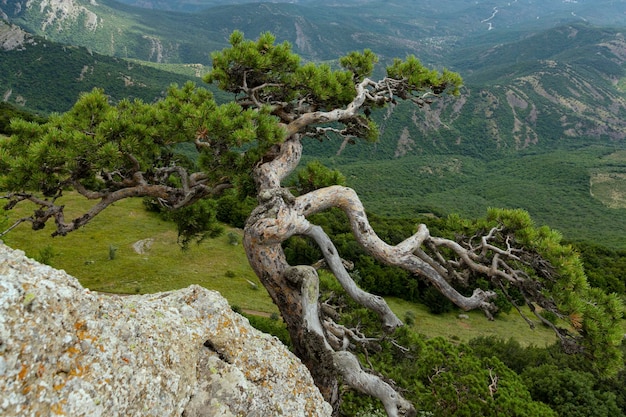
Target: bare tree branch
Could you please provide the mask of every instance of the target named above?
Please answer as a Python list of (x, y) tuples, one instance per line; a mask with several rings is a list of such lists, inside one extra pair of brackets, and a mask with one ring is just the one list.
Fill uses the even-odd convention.
[(359, 288), (354, 282), (346, 270), (340, 257), (333, 243), (320, 226), (311, 225), (304, 234), (314, 239), (323, 254), (328, 266), (350, 297), (360, 304), (370, 309), (378, 314), (386, 331), (391, 331), (403, 324), (391, 310), (383, 298), (366, 292)]
[(345, 350), (335, 351), (327, 341), (327, 336), (320, 321), (318, 308), (319, 288), (319, 279), (314, 268), (306, 266), (290, 267), (285, 273), (293, 283), (297, 284), (301, 287), (303, 315), (303, 326), (310, 332), (315, 334), (328, 354), (332, 357), (332, 361), (347, 385), (361, 392), (379, 399), (383, 404), (389, 417), (414, 416), (416, 412), (412, 404), (405, 399), (392, 387), (378, 376), (365, 372), (354, 354)]
[(488, 317), (492, 318), (492, 313), (496, 307), (488, 300), (496, 295), (492, 292), (476, 289), (471, 297), (466, 297), (461, 294), (432, 266), (415, 255), (423, 242), (431, 237), (425, 225), (420, 225), (417, 233), (395, 246), (390, 245), (380, 239), (370, 225), (361, 202), (356, 193), (350, 188), (338, 186), (333, 186), (318, 190), (296, 198), (296, 209), (305, 216), (333, 207), (341, 208), (347, 214), (353, 233), (357, 240), (364, 249), (378, 260), (387, 264), (397, 266), (424, 277), (430, 282), (455, 304), (466, 311), (479, 308), (483, 310)]
[[(131, 197), (152, 197), (157, 199), (163, 204), (174, 209), (186, 206), (202, 198), (219, 193), (230, 186), (230, 184), (221, 184), (215, 187), (209, 187), (199, 182), (190, 187), (188, 181), (186, 189), (158, 184), (147, 184), (143, 177), (136, 176), (138, 185), (129, 186), (113, 191), (90, 191), (85, 188), (80, 181), (74, 181), (73, 185), (76, 191), (87, 198), (99, 201), (86, 212), (68, 222), (65, 218), (64, 205), (57, 205), (55, 202), (61, 194), (50, 200), (43, 199), (29, 193), (11, 193), (3, 197), (9, 200), (8, 206), (14, 206), (17, 202), (27, 200), (39, 207), (33, 215), (19, 220), (20, 223), (30, 222), (34, 230), (42, 229), (49, 219), (54, 219), (56, 228), (52, 236), (63, 236), (85, 225), (105, 209), (115, 202)], [(9, 232), (4, 230), (3, 235)], [(11, 229), (17, 226), (13, 225)]]

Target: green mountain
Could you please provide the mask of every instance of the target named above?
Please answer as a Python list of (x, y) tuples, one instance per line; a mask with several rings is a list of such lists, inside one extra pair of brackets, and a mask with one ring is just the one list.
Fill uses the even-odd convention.
[(437, 99), (432, 105), (421, 108), (406, 104), (390, 109), (379, 115), (379, 122), (382, 127), (382, 140), (374, 147), (343, 147), (341, 143), (316, 146), (315, 153), (328, 156), (341, 154), (344, 158), (393, 159), (412, 155), (445, 154), (458, 154), (487, 159), (516, 154), (521, 151), (551, 150), (557, 148), (571, 149), (596, 143), (612, 144), (626, 139), (626, 38), (621, 30), (592, 27), (584, 24), (570, 24), (534, 34), (520, 41), (500, 45), (481, 51), (474, 47), (461, 50), (456, 54), (454, 67), (465, 68), (462, 72), (466, 85), (460, 97)]
[[(610, 23), (618, 20), (626, 1), (567, 2), (547, 0), (539, 6), (527, 1), (517, 1), (500, 5), (496, 2), (469, 3), (461, 1), (439, 2), (377, 1), (319, 2), (227, 4), (212, 0), (203, 11), (188, 13), (143, 9), (108, 0), (96, 3), (82, 0), (42, 1), (7, 0), (0, 10), (13, 22), (49, 40), (86, 47), (105, 55), (163, 63), (209, 64), (209, 51), (222, 48), (229, 34), (239, 28), (252, 38), (265, 30), (273, 32), (279, 41), (288, 40), (306, 59), (321, 60), (335, 59), (348, 51), (368, 47), (380, 55), (383, 62), (391, 57), (414, 53), (426, 62), (449, 67), (463, 74), (467, 86), (460, 100), (445, 100), (418, 112), (400, 107), (394, 110), (393, 124), (385, 125), (385, 133), (397, 141), (397, 146), (379, 147), (375, 150), (383, 158), (433, 151), (485, 156), (518, 151), (533, 146), (552, 146), (555, 142), (573, 146), (582, 141), (601, 139), (622, 140), (626, 131), (624, 113), (624, 38), (620, 29), (604, 29), (584, 22)], [(564, 20), (575, 21), (558, 27), (552, 25)], [(188, 3), (168, 1), (161, 5), (180, 5)]]
[(150, 67), (118, 58), (93, 53), (83, 47), (65, 46), (31, 35), (14, 25), (10, 25), (0, 21), (0, 92), (3, 101), (40, 113), (59, 112), (68, 110), (76, 101), (81, 92), (89, 91), (95, 87), (101, 87), (116, 101), (125, 98), (139, 98), (150, 102), (163, 94), (169, 85), (173, 83), (182, 84), (189, 80), (198, 79), (192, 75), (195, 68), (188, 67), (189, 75), (183, 75)]
[[(369, 209), (380, 214), (412, 216), (425, 212), (439, 214), (454, 212), (478, 217), (490, 206), (526, 208), (539, 223), (561, 229), (567, 238), (601, 241), (611, 246), (625, 248), (626, 210), (626, 158), (622, 151), (626, 134), (626, 45), (623, 19), (626, 1), (533, 2), (521, 0), (509, 2), (425, 1), (382, 1), (312, 2), (235, 4), (218, 0), (183, 2), (141, 2), (143, 6), (170, 10), (147, 10), (106, 0), (96, 3), (79, 0), (41, 1), (6, 0), (0, 4), (0, 13), (16, 25), (46, 37), (0, 52), (0, 90), (7, 101), (43, 111), (68, 109), (78, 93), (99, 84), (112, 96), (156, 97), (173, 80), (181, 83), (185, 76), (159, 70), (180, 71), (181, 66), (148, 68), (124, 57), (156, 62), (209, 63), (209, 52), (223, 47), (231, 30), (242, 29), (250, 38), (265, 30), (276, 33), (278, 41), (288, 40), (307, 60), (331, 60), (352, 49), (371, 48), (385, 59), (412, 53), (433, 66), (446, 66), (461, 73), (466, 84), (460, 97), (443, 99), (421, 109), (401, 104), (376, 115), (383, 133), (379, 142), (373, 145), (347, 146), (332, 141), (307, 144), (308, 158), (321, 158), (347, 175), (349, 184), (358, 190)], [(87, 83), (92, 72), (101, 75)], [(84, 47), (62, 46), (53, 41)], [(14, 30), (9, 39), (20, 39)], [(171, 10), (203, 10), (183, 13)], [(184, 9), (193, 2), (198, 8)]]
[[(96, 1), (80, 0), (6, 0), (0, 4), (0, 15), (33, 33), (57, 42), (87, 47), (102, 54), (159, 62), (208, 63), (210, 52), (223, 46), (228, 35), (235, 29), (243, 30), (248, 37), (255, 37), (263, 31), (272, 31), (279, 39), (291, 42), (298, 53), (309, 59), (318, 60), (333, 59), (351, 50), (369, 48), (382, 56), (403, 56), (408, 53), (416, 54), (426, 62), (438, 65), (447, 64), (458, 49), (485, 41), (500, 43), (513, 38), (523, 32), (544, 30), (566, 22), (584, 22), (597, 25), (623, 24), (626, 1), (606, 0), (568, 2), (547, 0), (539, 4), (527, 0), (474, 2), (459, 0), (445, 2), (429, 0), (415, 1), (364, 0), (339, 2), (334, 0), (264, 3), (242, 3), (213, 0), (173, 1), (127, 0), (152, 9), (139, 8), (109, 0)], [(194, 5), (202, 9), (193, 13), (175, 12), (170, 10), (189, 10), (185, 5)]]
[(297, 52), (307, 59), (316, 60), (333, 59), (355, 49), (371, 48), (382, 56), (403, 56), (408, 52), (425, 56), (433, 53), (433, 59), (442, 54), (430, 45), (427, 18), (407, 17), (405, 7), (386, 10), (382, 4), (367, 7), (358, 13), (344, 7), (318, 7), (314, 5), (263, 3), (222, 5), (194, 13), (184, 13), (156, 10), (141, 9), (106, 0), (97, 3), (84, 0), (64, 0), (52, 3), (44, 1), (8, 0), (7, 6), (0, 5), (0, 11), (12, 22), (31, 32), (56, 42), (87, 47), (102, 54), (162, 63), (171, 62), (208, 64), (211, 51), (224, 47), (229, 34), (236, 29), (242, 30), (249, 37), (255, 37), (266, 31), (271, 31), (281, 40), (289, 41)]

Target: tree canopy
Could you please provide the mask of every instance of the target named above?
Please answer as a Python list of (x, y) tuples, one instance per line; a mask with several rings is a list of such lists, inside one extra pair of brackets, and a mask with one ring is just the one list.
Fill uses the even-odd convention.
[[(427, 69), (413, 56), (394, 60), (381, 80), (370, 79), (378, 59), (371, 51), (353, 52), (338, 60), (337, 65), (302, 63), (288, 43), (276, 44), (274, 36), (265, 32), (255, 42), (234, 31), (230, 38), (230, 47), (212, 54), (213, 68), (204, 80), (233, 95), (231, 101), (219, 105), (209, 91), (191, 84), (170, 88), (165, 98), (153, 103), (124, 100), (113, 105), (101, 89), (83, 95), (69, 112), (52, 116), (44, 123), (14, 120), (11, 125), (12, 137), (0, 141), (0, 189), (6, 190), (7, 208), (28, 200), (36, 205), (32, 215), (19, 220), (30, 223), (37, 231), (53, 220), (55, 235), (64, 235), (84, 225), (108, 206), (127, 197), (151, 197), (164, 207), (176, 210), (219, 195), (231, 187), (244, 195), (256, 195), (258, 203), (246, 222), (243, 241), (249, 262), (281, 312), (297, 354), (309, 368), (321, 392), (338, 413), (340, 398), (340, 383), (380, 399), (389, 416), (415, 415), (415, 405), (405, 399), (398, 388), (375, 373), (367, 373), (352, 350), (369, 339), (351, 327), (340, 323), (319, 300), (319, 272), (310, 265), (289, 265), (282, 244), (294, 235), (313, 240), (325, 261), (316, 266), (330, 270), (350, 298), (376, 314), (384, 331), (391, 333), (403, 324), (382, 298), (358, 288), (329, 235), (309, 219), (315, 214), (334, 207), (343, 211), (356, 242), (378, 261), (401, 268), (411, 276), (426, 281), (463, 310), (480, 309), (492, 318), (499, 293), (516, 306), (528, 305), (541, 321), (553, 327), (569, 351), (587, 355), (603, 371), (615, 371), (620, 363), (618, 321), (623, 310), (618, 298), (589, 287), (577, 255), (551, 229), (535, 227), (525, 212), (493, 209), (485, 220), (471, 223), (452, 217), (447, 220), (456, 223), (456, 236), (433, 237), (425, 225), (416, 225), (411, 236), (393, 245), (382, 240), (373, 229), (356, 192), (340, 184), (344, 178), (313, 164), (298, 179), (300, 186), (296, 195), (283, 182), (298, 166), (306, 140), (338, 139), (347, 142), (376, 140), (379, 132), (370, 112), (403, 99), (422, 107), (444, 94), (457, 95), (462, 81), (457, 73)], [(95, 202), (90, 210), (69, 220), (57, 199), (69, 188)], [(211, 227), (210, 222), (183, 222), (181, 227), (194, 234)], [(199, 156), (192, 162), (180, 151), (183, 144), (193, 145)], [(206, 216), (207, 211), (199, 208), (193, 212)], [(494, 363), (493, 372), (505, 372)], [(560, 320), (554, 323), (548, 312)]]

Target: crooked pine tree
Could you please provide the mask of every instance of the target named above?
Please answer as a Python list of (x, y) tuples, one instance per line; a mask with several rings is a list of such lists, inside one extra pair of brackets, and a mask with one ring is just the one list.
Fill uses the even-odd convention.
[[(49, 221), (54, 222), (54, 235), (64, 235), (84, 225), (112, 203), (128, 197), (152, 197), (165, 207), (175, 210), (218, 195), (230, 187), (255, 195), (259, 202), (246, 223), (243, 242), (249, 262), (278, 307), (290, 333), (295, 352), (309, 368), (324, 397), (337, 411), (340, 400), (339, 382), (381, 400), (389, 416), (415, 415), (415, 408), (396, 388), (374, 373), (366, 372), (349, 347), (362, 336), (334, 321), (319, 307), (317, 270), (308, 265), (288, 265), (280, 243), (297, 234), (316, 241), (325, 259), (325, 263), (352, 299), (377, 313), (383, 328), (390, 333), (403, 324), (380, 297), (364, 292), (353, 281), (329, 236), (307, 217), (335, 207), (345, 211), (357, 242), (378, 261), (404, 268), (432, 285), (463, 310), (481, 309), (490, 317), (494, 310), (494, 290), (477, 288), (470, 292), (458, 290), (474, 276), (484, 277), (505, 294), (514, 290), (541, 320), (541, 311), (550, 311), (571, 324), (565, 330), (550, 323), (569, 351), (580, 351), (606, 369), (614, 369), (621, 360), (616, 346), (621, 337), (618, 322), (622, 309), (618, 299), (589, 288), (576, 257), (549, 230), (534, 228), (524, 213), (494, 210), (488, 220), (460, 239), (433, 237), (422, 224), (414, 235), (393, 247), (381, 240), (373, 230), (357, 194), (350, 188), (336, 185), (313, 190), (295, 196), (282, 182), (298, 166), (306, 141), (327, 137), (349, 142), (357, 138), (375, 142), (379, 135), (370, 111), (404, 99), (422, 107), (443, 94), (457, 94), (462, 80), (456, 72), (427, 70), (414, 56), (392, 62), (381, 80), (370, 79), (377, 58), (371, 51), (353, 52), (339, 59), (340, 70), (325, 64), (303, 63), (287, 43), (277, 44), (269, 32), (254, 41), (245, 39), (241, 32), (232, 33), (229, 47), (213, 54), (213, 68), (204, 80), (233, 95), (232, 101), (219, 106), (210, 92), (190, 84), (170, 88), (165, 98), (153, 104), (124, 100), (112, 106), (101, 89), (83, 95), (69, 112), (52, 116), (43, 124), (16, 119), (12, 124), (13, 136), (0, 142), (0, 188), (6, 190), (7, 208), (28, 200), (37, 206), (32, 215), (19, 220), (41, 230)], [(69, 188), (95, 202), (89, 211), (69, 220), (58, 199)], [(175, 151), (180, 143), (191, 143), (200, 154), (196, 165), (186, 161)], [(211, 227), (211, 221), (193, 223), (192, 234)]]

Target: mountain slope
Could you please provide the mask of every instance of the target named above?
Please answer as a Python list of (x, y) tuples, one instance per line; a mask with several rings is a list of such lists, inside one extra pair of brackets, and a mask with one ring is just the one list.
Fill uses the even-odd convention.
[(586, 22), (598, 25), (622, 23), (625, 17), (626, 0), (580, 0), (576, 2), (564, 2), (560, 0), (546, 0), (538, 4), (531, 0), (472, 2), (456, 0), (446, 2), (426, 0), (420, 2), (367, 0), (337, 2), (333, 0), (243, 4), (214, 0), (186, 2), (178, 1), (127, 0), (132, 3), (154, 8), (162, 7), (185, 11), (185, 5), (211, 6), (201, 11), (190, 13), (143, 9), (108, 0), (98, 2), (86, 0), (4, 0), (0, 5), (0, 15), (36, 34), (57, 42), (83, 46), (103, 54), (160, 62), (208, 63), (210, 52), (224, 46), (229, 33), (236, 29), (244, 31), (248, 37), (256, 37), (261, 32), (272, 31), (282, 40), (290, 41), (297, 52), (308, 59), (319, 60), (333, 59), (352, 50), (369, 48), (382, 56), (403, 56), (408, 53), (416, 54), (426, 62), (438, 65), (446, 64), (457, 49), (480, 42), (494, 44), (510, 37), (513, 31), (544, 30), (566, 22)]
[[(361, 146), (341, 148), (341, 144), (313, 145), (315, 154), (329, 156), (340, 154), (344, 158), (392, 159), (413, 155), (449, 153), (489, 159), (526, 150), (550, 150), (556, 147), (575, 148), (593, 143), (625, 142), (626, 136), (626, 39), (622, 31), (575, 24), (551, 29), (512, 43), (500, 45), (481, 52), (475, 50), (458, 52), (456, 66), (468, 69), (462, 73), (466, 85), (459, 97), (436, 99), (432, 105), (420, 108), (404, 103), (379, 114), (378, 119), (382, 129), (381, 141), (374, 147)], [(548, 38), (551, 43), (551, 48), (542, 47)]]
[[(619, 17), (618, 11), (626, 2), (601, 0), (592, 7), (590, 2), (567, 3), (546, 0), (540, 7), (529, 1), (470, 3), (453, 0), (440, 7), (433, 1), (421, 2), (409, 13), (410, 2), (361, 1), (342, 4), (323, 1), (314, 7), (307, 1), (296, 4), (258, 3), (215, 6), (198, 13), (178, 13), (140, 9), (106, 0), (101, 3), (88, 3), (81, 0), (38, 1), (8, 0), (3, 10), (12, 10), (12, 20), (27, 24), (51, 38), (90, 45), (95, 50), (157, 62), (175, 61), (208, 63), (209, 52), (222, 47), (233, 28), (243, 29), (250, 38), (266, 30), (275, 33), (278, 41), (288, 40), (306, 59), (333, 59), (350, 50), (369, 47), (379, 54), (383, 63), (388, 57), (414, 53), (426, 62), (445, 63), (465, 77), (467, 87), (460, 99), (439, 101), (430, 108), (397, 116), (405, 110), (399, 106), (389, 124), (383, 122), (385, 134), (405, 143), (392, 148), (378, 147), (376, 151), (386, 158), (433, 150), (489, 155), (520, 150), (534, 145), (547, 146), (565, 141), (569, 145), (588, 138), (620, 140), (626, 136), (625, 118), (624, 68), (626, 46), (621, 30), (602, 29), (585, 23), (573, 23), (546, 30), (505, 30), (501, 27), (527, 27), (533, 19), (552, 22), (567, 18), (577, 20), (611, 20), (604, 15), (609, 11)], [(466, 30), (466, 40), (460, 37), (460, 30)], [(422, 137), (428, 137), (424, 143), (414, 142)]]
[(96, 87), (104, 88), (106, 93), (115, 101), (125, 98), (140, 98), (147, 101), (151, 101), (162, 95), (167, 87), (173, 83), (181, 84), (193, 78), (162, 71), (120, 59), (91, 53), (84, 48), (60, 45), (31, 35), (17, 27), (0, 21), (0, 92), (2, 100), (41, 113), (66, 111), (74, 104), (81, 92), (88, 91)]
[[(478, 115), (490, 141), (497, 146), (517, 150), (526, 148), (533, 144), (552, 146), (556, 143), (567, 142), (567, 146), (578, 146), (591, 140), (621, 140), (626, 138), (626, 94), (620, 83), (626, 79), (626, 39), (622, 30), (600, 28), (583, 24), (570, 24), (542, 32), (515, 43), (497, 46), (474, 56), (470, 65), (458, 64), (467, 69), (465, 77), (466, 82), (478, 96), (471, 107), (471, 114)], [(449, 121), (461, 132), (470, 122), (467, 117)], [(457, 54), (468, 63), (468, 55), (461, 53)], [(460, 109), (459, 113), (467, 114), (469, 109)], [(454, 117), (454, 110), (449, 110), (450, 117)]]
[(411, 19), (404, 14), (404, 8), (397, 9), (398, 14), (382, 10), (379, 6), (357, 12), (341, 7), (323, 7), (288, 4), (260, 3), (218, 6), (196, 13), (179, 13), (135, 8), (108, 0), (94, 3), (83, 0), (60, 0), (56, 3), (45, 0), (7, 0), (7, 6), (0, 5), (0, 11), (12, 22), (33, 33), (57, 42), (87, 47), (102, 54), (159, 62), (209, 63), (209, 53), (226, 46), (229, 34), (237, 28), (253, 38), (266, 31), (272, 31), (280, 41), (289, 41), (297, 52), (307, 59), (314, 60), (334, 59), (352, 50), (370, 48), (384, 56), (403, 56), (407, 53), (414, 53), (427, 57), (431, 54), (440, 55), (439, 47), (431, 48), (427, 29), (422, 28), (421, 19)]

